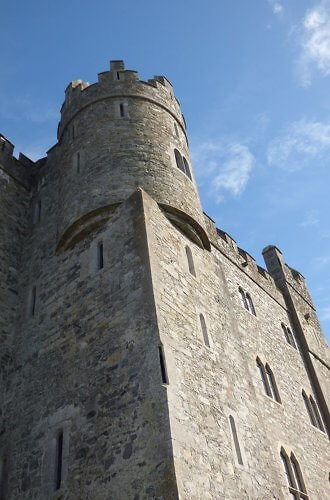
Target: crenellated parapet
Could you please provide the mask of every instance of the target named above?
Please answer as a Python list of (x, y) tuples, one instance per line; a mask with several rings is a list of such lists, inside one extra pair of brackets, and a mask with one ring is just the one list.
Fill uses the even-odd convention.
[(0, 176), (4, 178), (9, 177), (13, 179), (24, 186), (25, 188), (30, 189), (33, 176), (36, 172), (36, 163), (20, 152), (18, 160), (14, 155), (14, 144), (9, 141), (5, 136), (0, 133)]
[(98, 101), (107, 99), (111, 100), (127, 98), (143, 99), (162, 107), (175, 119), (185, 135), (185, 122), (181, 112), (179, 103), (173, 93), (173, 89), (171, 83), (163, 76), (155, 76), (147, 81), (140, 80), (137, 71), (125, 69), (123, 60), (111, 61), (110, 66), (110, 71), (102, 72), (98, 74), (98, 82), (93, 84), (79, 80), (75, 80), (70, 83), (66, 89), (65, 94), (65, 100), (61, 109), (61, 121), (58, 130), (58, 139), (61, 139), (66, 127), (75, 116), (83, 109)]

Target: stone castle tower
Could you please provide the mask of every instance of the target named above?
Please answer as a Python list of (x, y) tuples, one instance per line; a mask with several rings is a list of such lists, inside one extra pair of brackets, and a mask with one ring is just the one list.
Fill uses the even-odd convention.
[(280, 250), (270, 245), (263, 252), (268, 272), (261, 267), (202, 211), (189, 155), (185, 122), (169, 81), (161, 76), (142, 82), (135, 71), (124, 70), (123, 61), (112, 61), (110, 71), (100, 73), (96, 84), (73, 81), (67, 88), (58, 129), (58, 141), (45, 158), (34, 163), (23, 155), (13, 158), (13, 144), (0, 135), (0, 383), (0, 500), (176, 500), (244, 500), (296, 499), (325, 500), (328, 496), (327, 431), (329, 427), (326, 390), (328, 367), (326, 345), (303, 276), (286, 264)]

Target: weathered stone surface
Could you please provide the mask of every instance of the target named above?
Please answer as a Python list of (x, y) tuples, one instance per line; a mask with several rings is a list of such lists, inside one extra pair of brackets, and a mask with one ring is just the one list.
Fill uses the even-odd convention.
[[(67, 88), (57, 144), (49, 152), (47, 158), (34, 163), (22, 155), (17, 161), (12, 155), (13, 145), (0, 135), (0, 318), (1, 420), (0, 431), (1, 495), (7, 500), (110, 500), (288, 499), (289, 492), (280, 458), (280, 448), (293, 452), (299, 461), (310, 499), (326, 499), (328, 435), (310, 424), (302, 396), (303, 389), (317, 401), (326, 426), (327, 412), (328, 362), (325, 342), (303, 276), (287, 266), (275, 246), (263, 250), (269, 272), (258, 267), (253, 259), (202, 213), (195, 183), (176, 167), (174, 148), (189, 159), (184, 120), (168, 80), (160, 76), (149, 82), (139, 82), (136, 72), (124, 70), (122, 61), (114, 61), (110, 72), (100, 73), (98, 84), (90, 85), (75, 81)], [(282, 403), (266, 396), (256, 364), (257, 356), (272, 369)], [(238, 287), (249, 293), (255, 305), (256, 317), (242, 306)], [(282, 322), (293, 327), (299, 350), (288, 344), (281, 329)], [(237, 456), (228, 416), (234, 416), (241, 450), (241, 464)], [(63, 433), (60, 488), (56, 487), (59, 434)], [(186, 250), (190, 246), (197, 276), (189, 272)], [(200, 314), (204, 315), (209, 343), (206, 347), (200, 324)], [(160, 352), (164, 352), (165, 374), (161, 372)], [(100, 269), (100, 242), (103, 246), (103, 265)]]

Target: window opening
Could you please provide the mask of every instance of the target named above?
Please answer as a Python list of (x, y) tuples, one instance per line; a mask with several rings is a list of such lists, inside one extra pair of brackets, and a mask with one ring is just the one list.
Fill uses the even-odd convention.
[(232, 415), (230, 415), (229, 418), (231, 430), (234, 442), (235, 449), (237, 460), (240, 465), (243, 465), (243, 461), (241, 451), (239, 442), (237, 432), (235, 421)]
[(266, 372), (269, 385), (271, 392), (271, 397), (276, 401), (280, 403), (282, 403), (281, 402), (274, 375), (268, 364), (266, 364), (265, 370)]
[(31, 301), (30, 310), (31, 316), (33, 316), (35, 315), (36, 307), (36, 286), (33, 286), (31, 293)]
[(2, 458), (4, 459), (0, 459), (0, 500), (5, 500), (6, 495), (7, 477), (7, 462), (6, 458)]
[(77, 162), (77, 173), (80, 173), (81, 161), (81, 159), (80, 152), (77, 152), (76, 160)]
[(185, 172), (185, 170), (181, 154), (180, 153), (176, 148), (174, 151), (175, 153), (175, 157), (177, 166), (184, 174)]
[(63, 433), (62, 431), (58, 434), (57, 438), (56, 457), (56, 467), (55, 486), (55, 490), (56, 490), (60, 489), (62, 481), (62, 476), (63, 454)]
[(200, 320), (201, 326), (204, 342), (204, 344), (208, 347), (210, 347), (209, 339), (207, 329), (206, 323), (203, 314), (200, 314)]
[(117, 70), (117, 80), (120, 80), (120, 74)]
[(282, 328), (286, 339), (289, 344), (293, 347), (297, 349), (297, 348), (293, 333), (291, 329), (283, 323), (281, 323)]
[(320, 430), (324, 432), (324, 428), (323, 424), (318, 407), (311, 395), (310, 397), (310, 402), (315, 418), (317, 426)]
[(256, 314), (253, 302), (251, 298), (250, 294), (247, 293), (246, 296), (246, 300), (248, 304), (248, 309), (252, 314), (256, 316)]
[(72, 139), (76, 138), (75, 137), (75, 128), (73, 123), (72, 125)]
[(263, 385), (265, 392), (268, 396), (272, 397), (271, 390), (269, 386), (268, 378), (267, 377), (264, 366), (263, 365), (259, 358), (257, 358), (256, 362), (260, 375)]
[(164, 346), (160, 345), (158, 346), (159, 356), (160, 366), (162, 379), (162, 383), (164, 384), (168, 384), (168, 379), (166, 367), (165, 358), (163, 347)]
[(249, 310), (248, 304), (246, 299), (246, 295), (244, 291), (241, 287), (239, 287), (239, 291), (242, 304), (245, 309)]
[(97, 247), (97, 261), (98, 269), (102, 269), (104, 267), (104, 263), (103, 246), (103, 242), (100, 242)]
[(179, 137), (179, 134), (177, 125), (174, 121), (174, 127), (176, 136)]
[(303, 499), (307, 500), (308, 498), (307, 492), (299, 464), (293, 453), (291, 453), (290, 459), (288, 456), (282, 447), (280, 454), (289, 488), (290, 495), (297, 500)]
[(187, 246), (185, 247), (188, 264), (189, 271), (192, 275), (196, 277), (196, 275), (194, 263), (193, 259), (192, 252), (189, 246)]
[(125, 116), (124, 104), (122, 103), (120, 103), (120, 116), (123, 117)]
[(183, 161), (186, 175), (188, 176), (191, 181), (192, 179), (190, 168), (188, 162), (185, 157), (183, 157)]

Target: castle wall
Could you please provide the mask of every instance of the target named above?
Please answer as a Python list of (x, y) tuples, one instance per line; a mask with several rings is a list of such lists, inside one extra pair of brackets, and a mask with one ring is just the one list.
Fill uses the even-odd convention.
[[(280, 323), (290, 321), (283, 297), (270, 277), (265, 278), (257, 269), (242, 265), (241, 255), (236, 251), (238, 264), (233, 262), (232, 243), (228, 241), (221, 250), (213, 245), (211, 253), (203, 250), (188, 239), (170, 223), (153, 201), (149, 200), (148, 221), (149, 246), (152, 254), (152, 266), (161, 341), (164, 345), (169, 376), (168, 396), (175, 465), (181, 499), (246, 498), (256, 499), (275, 498), (288, 498), (288, 489), (280, 458), (281, 446), (295, 453), (301, 466), (310, 498), (326, 498), (326, 461), (328, 437), (310, 424), (301, 393), (303, 387), (310, 394), (312, 390), (299, 351), (286, 343)], [(274, 374), (281, 399), (281, 404), (266, 396), (256, 365), (257, 355), (264, 364), (268, 362)], [(243, 465), (237, 463), (228, 421), (229, 414), (234, 416), (242, 449)], [(238, 293), (239, 286), (250, 292), (256, 311), (256, 317), (243, 308)], [(199, 321), (199, 313), (204, 314), (210, 338), (210, 349), (203, 342)], [(196, 271), (196, 278), (189, 273), (185, 249), (187, 244), (192, 250)]]
[[(139, 192), (121, 206), (111, 220), (72, 249), (59, 255), (55, 255), (56, 237), (56, 172), (47, 166), (38, 194), (44, 200), (42, 217), (31, 233), (24, 250), (27, 263), (21, 282), (20, 332), (16, 339), (17, 353), (17, 368), (6, 403), (6, 435), (1, 437), (1, 450), (6, 446), (8, 461), (8, 500), (59, 498), (103, 500), (107, 498), (120, 499), (177, 498), (168, 417), (166, 390), (162, 385), (158, 354), (158, 335), (145, 234), (143, 211)], [(56, 436), (63, 431), (63, 485), (57, 494), (54, 490)], [(28, 306), (29, 290), (36, 284), (37, 302), (35, 315), (31, 317)], [(96, 251), (99, 240), (104, 244), (104, 269), (97, 270)]]

